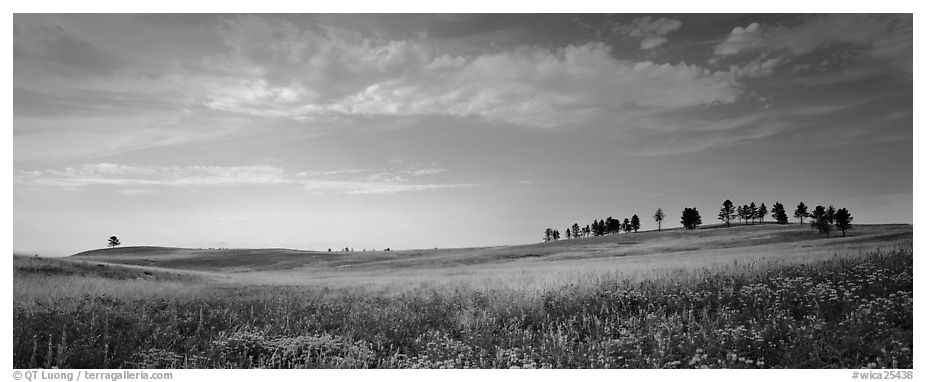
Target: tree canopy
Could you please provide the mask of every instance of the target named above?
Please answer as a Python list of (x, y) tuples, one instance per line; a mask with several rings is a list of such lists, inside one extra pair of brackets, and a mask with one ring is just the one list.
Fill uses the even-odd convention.
[(852, 227), (851, 222), (853, 218), (846, 208), (841, 208), (835, 212), (834, 217), (835, 226), (842, 231), (843, 238), (846, 236), (846, 230), (851, 229)]
[(788, 217), (787, 213), (783, 204), (777, 201), (772, 208), (772, 216), (778, 224), (788, 224)]
[(734, 217), (736, 213), (733, 202), (727, 198), (722, 204), (722, 206), (718, 215), (718, 219), (726, 223), (729, 228), (730, 222)]
[(701, 217), (697, 209), (698, 208), (693, 208), (685, 207), (682, 213), (681, 223), (685, 228), (687, 230), (691, 230), (696, 229), (698, 225), (702, 224)]

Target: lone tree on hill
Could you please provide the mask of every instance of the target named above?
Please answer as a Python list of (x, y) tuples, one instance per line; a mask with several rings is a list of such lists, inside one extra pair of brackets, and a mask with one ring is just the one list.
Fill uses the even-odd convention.
[(811, 217), (811, 215), (808, 211), (808, 207), (802, 202), (800, 202), (797, 206), (797, 207), (794, 213), (794, 217), (800, 219), (800, 224), (803, 225), (803, 220), (806, 218)]
[(635, 213), (631, 218), (630, 223), (631, 227), (635, 233), (636, 232), (637, 232), (641, 225), (641, 223), (639, 218)]
[(853, 218), (846, 208), (839, 208), (834, 215), (835, 226), (842, 231), (843, 237), (847, 236), (845, 231), (852, 228), (851, 222)]
[(119, 239), (115, 236), (111, 236), (108, 241), (108, 246), (112, 248), (113, 248), (122, 244), (120, 242)]
[(718, 219), (726, 223), (727, 227), (731, 226), (730, 225), (730, 221), (734, 218), (735, 214), (735, 210), (732, 202), (728, 199), (723, 202), (723, 203), (719, 213), (718, 214)]
[(788, 216), (785, 210), (784, 205), (777, 201), (773, 206), (772, 211), (772, 216), (778, 224), (788, 224)]
[(665, 215), (662, 210), (661, 208), (657, 208), (653, 217), (656, 222), (658, 227), (658, 231), (661, 232), (661, 222), (664, 219)]
[(681, 223), (685, 228), (687, 230), (691, 230), (696, 229), (698, 225), (702, 224), (701, 217), (697, 209), (698, 208), (689, 208), (687, 207), (683, 210)]
[(829, 236), (830, 232), (830, 221), (827, 215), (827, 209), (822, 206), (818, 205), (810, 215), (811, 220), (812, 218), (811, 227), (816, 228), (820, 234), (825, 233)]
[(764, 218), (768, 213), (768, 211), (764, 203), (763, 201), (759, 207), (756, 214), (761, 224), (762, 223), (764, 222)]

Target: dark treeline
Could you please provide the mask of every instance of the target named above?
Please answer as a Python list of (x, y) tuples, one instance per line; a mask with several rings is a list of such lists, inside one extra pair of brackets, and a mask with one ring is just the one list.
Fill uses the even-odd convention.
[[(763, 202), (758, 205), (754, 202), (738, 206), (728, 199), (722, 203), (718, 217), (728, 228), (735, 221), (746, 225), (760, 223), (765, 223), (765, 218), (770, 215), (776, 224), (789, 224), (789, 217), (784, 205), (779, 202), (774, 203), (770, 211)], [(810, 226), (820, 233), (829, 235), (834, 227), (842, 232), (844, 237), (847, 230), (852, 228), (851, 222), (853, 218), (846, 208), (837, 209), (831, 205), (828, 207), (818, 206), (812, 211), (801, 201), (796, 207), (793, 215), (803, 226), (805, 218), (811, 220)], [(631, 218), (617, 219), (610, 217), (603, 219), (597, 219), (583, 227), (576, 223), (565, 229), (565, 239), (572, 239), (626, 233), (636, 233), (641, 227), (641, 221), (635, 213)], [(687, 230), (693, 230), (703, 223), (700, 213), (696, 207), (685, 207), (682, 212), (680, 224)], [(556, 241), (560, 239), (560, 233), (558, 229), (546, 228), (543, 237), (543, 242)], [(661, 224), (665, 217), (663, 210), (659, 207), (652, 216), (657, 225), (657, 230), (661, 232)]]

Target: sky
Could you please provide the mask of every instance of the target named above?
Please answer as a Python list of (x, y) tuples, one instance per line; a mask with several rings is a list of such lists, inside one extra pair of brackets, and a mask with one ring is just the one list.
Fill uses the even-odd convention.
[(282, 247), (308, 250), (461, 247), (540, 242), (545, 227), (560, 229), (602, 218), (640, 216), (644, 229), (656, 228), (651, 216), (658, 207), (666, 212), (664, 227), (677, 227), (683, 207), (697, 207), (707, 225), (715, 222), (721, 202), (784, 204), (790, 213), (798, 202), (848, 208), (857, 223), (913, 223), (913, 28), (911, 15), (802, 14), (447, 14), (270, 14), (248, 15), (170, 14), (15, 14), (13, 22), (13, 251), (58, 256), (106, 246), (108, 236), (117, 235), (123, 244), (192, 247)]

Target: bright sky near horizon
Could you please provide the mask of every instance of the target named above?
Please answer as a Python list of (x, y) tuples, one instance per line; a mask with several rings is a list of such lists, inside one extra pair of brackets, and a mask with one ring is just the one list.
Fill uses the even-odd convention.
[(798, 202), (847, 207), (859, 223), (913, 223), (913, 21), (911, 15), (770, 15), (766, 14), (628, 15), (505, 14), (401, 15), (16, 14), (13, 18), (13, 197), (14, 251), (61, 256), (105, 246), (108, 236), (117, 235), (123, 244), (198, 247), (283, 247), (303, 249), (424, 248), (537, 243), (547, 226), (560, 229), (602, 218), (640, 215), (644, 229), (654, 228), (653, 211), (660, 206), (667, 214), (665, 226), (678, 226), (682, 208), (696, 205), (707, 224), (713, 223), (724, 198), (740, 204), (782, 201), (790, 212)]

